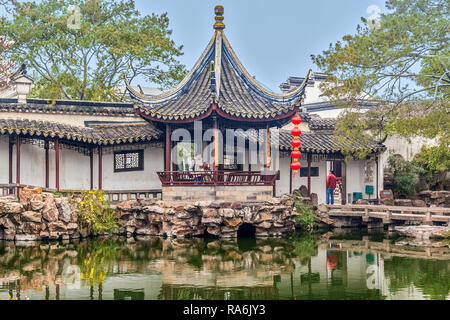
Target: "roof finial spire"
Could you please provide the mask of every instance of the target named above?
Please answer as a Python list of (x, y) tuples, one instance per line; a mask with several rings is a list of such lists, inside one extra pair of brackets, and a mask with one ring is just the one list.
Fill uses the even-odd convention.
[(224, 7), (220, 5), (219, 5), (215, 7), (215, 18), (216, 22), (214, 25), (214, 29), (217, 30), (222, 30), (225, 28), (225, 24), (222, 22), (224, 19), (223, 15), (224, 11)]

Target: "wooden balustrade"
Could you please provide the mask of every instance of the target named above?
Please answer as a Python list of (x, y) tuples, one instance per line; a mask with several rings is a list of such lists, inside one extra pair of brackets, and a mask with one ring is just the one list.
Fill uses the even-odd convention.
[(164, 187), (165, 186), (188, 185), (213, 185), (236, 186), (266, 185), (273, 186), (278, 176), (278, 172), (265, 172), (223, 171), (191, 171), (193, 172), (185, 171), (165, 171), (157, 173)]

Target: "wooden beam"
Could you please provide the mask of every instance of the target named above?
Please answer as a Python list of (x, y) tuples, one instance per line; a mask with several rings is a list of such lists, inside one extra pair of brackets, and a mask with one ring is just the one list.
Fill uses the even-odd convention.
[(307, 155), (308, 169), (308, 175), (307, 180), (308, 188), (308, 197), (312, 196), (311, 195), (311, 169), (312, 155), (310, 154)]
[(102, 190), (102, 156), (102, 148), (100, 145), (98, 148), (98, 154), (99, 152), (98, 159), (98, 164), (99, 166), (98, 171), (99, 169), (98, 177), (99, 181), (98, 182), (98, 189), (101, 190)]
[(49, 141), (47, 140), (46, 139), (44, 143), (45, 155), (45, 186), (48, 190), (49, 186)]
[(54, 142), (55, 156), (55, 170), (56, 190), (58, 191), (60, 190), (60, 186), (59, 167), (59, 140), (57, 137)]
[(19, 184), (20, 186), (20, 160), (21, 142), (21, 138), (18, 136), (17, 135), (16, 142), (16, 175), (17, 193), (17, 197), (19, 197), (20, 189)]

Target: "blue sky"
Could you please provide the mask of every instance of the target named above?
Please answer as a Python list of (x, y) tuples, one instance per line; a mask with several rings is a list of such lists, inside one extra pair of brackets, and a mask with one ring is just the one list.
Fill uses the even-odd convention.
[[(377, 6), (385, 13), (385, 0), (220, 0), (135, 0), (137, 9), (144, 15), (154, 13), (160, 14), (167, 11), (170, 21), (170, 27), (173, 31), (172, 39), (179, 45), (183, 45), (184, 55), (178, 58), (190, 70), (213, 35), (214, 7), (219, 4), (225, 6), (224, 21), (226, 26), (225, 33), (238, 56), (251, 75), (255, 76), (258, 81), (273, 91), (280, 92), (279, 85), (290, 76), (305, 76), (310, 68), (314, 71), (319, 71), (310, 58), (311, 54), (319, 54), (347, 34), (356, 34), (356, 25), (361, 24), (361, 17), (370, 18), (373, 13), (367, 13), (368, 6)], [(132, 85), (139, 85), (152, 87), (156, 86), (137, 79)], [(0, 7), (0, 14), (4, 14), (4, 10)]]
[(385, 0), (221, 0), (136, 0), (136, 6), (143, 14), (168, 12), (174, 41), (184, 46), (184, 55), (178, 59), (190, 70), (213, 35), (214, 7), (219, 4), (225, 6), (224, 21), (226, 26), (225, 33), (238, 56), (251, 75), (271, 90), (279, 92), (279, 85), (290, 76), (305, 76), (309, 68), (318, 71), (310, 58), (310, 54), (318, 54), (327, 49), (330, 43), (338, 41), (346, 34), (356, 34), (356, 25), (361, 24), (361, 17), (369, 18), (373, 13), (367, 13), (367, 8), (372, 5), (376, 5), (385, 13)]

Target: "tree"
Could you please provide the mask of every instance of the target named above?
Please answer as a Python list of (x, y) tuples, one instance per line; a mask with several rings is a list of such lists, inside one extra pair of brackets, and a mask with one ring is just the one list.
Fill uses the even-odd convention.
[(381, 15), (377, 24), (362, 18), (364, 25), (358, 26), (356, 35), (345, 35), (341, 41), (330, 45), (329, 49), (318, 55), (312, 55), (312, 60), (326, 73), (330, 74), (323, 86), (324, 93), (334, 102), (345, 109), (339, 118), (336, 130), (337, 140), (352, 137), (364, 142), (376, 138), (378, 142), (384, 142), (387, 137), (397, 134), (406, 138), (421, 136), (428, 138), (438, 137), (441, 145), (448, 147), (450, 139), (450, 105), (449, 101), (450, 85), (449, 9), (450, 3), (446, 0), (388, 0), (386, 3), (387, 13)]
[(388, 159), (389, 166), (393, 171), (394, 176), (393, 183), (393, 189), (394, 193), (398, 195), (405, 196), (413, 195), (417, 192), (416, 188), (419, 181), (419, 169), (415, 163), (402, 159), (404, 158), (394, 156), (390, 156)]
[(450, 148), (446, 148), (442, 146), (433, 146), (431, 147), (423, 146), (420, 152), (415, 155), (412, 162), (419, 167), (421, 176), (428, 185), (428, 189), (438, 189), (436, 190), (448, 189), (450, 186), (447, 175), (450, 170)]
[(134, 0), (115, 1), (109, 0), (43, 0), (38, 3), (32, 2), (3, 1), (11, 13), (1, 20), (0, 32), (15, 40), (17, 45), (11, 50), (9, 56), (12, 60), (29, 65), (37, 77), (32, 95), (44, 98), (56, 98), (87, 100), (116, 100), (115, 89), (122, 84), (124, 72), (130, 80), (138, 77), (164, 87), (173, 85), (180, 81), (185, 74), (185, 68), (175, 59), (182, 54), (182, 46), (177, 46), (170, 37), (172, 32), (168, 29), (169, 21), (167, 13), (159, 15), (154, 14), (142, 16), (135, 8)]
[(12, 69), (14, 65), (12, 61), (7, 61), (4, 57), (5, 55), (11, 48), (14, 44), (14, 41), (6, 41), (5, 36), (0, 36), (0, 90), (4, 90), (10, 87), (10, 82), (12, 73)]

